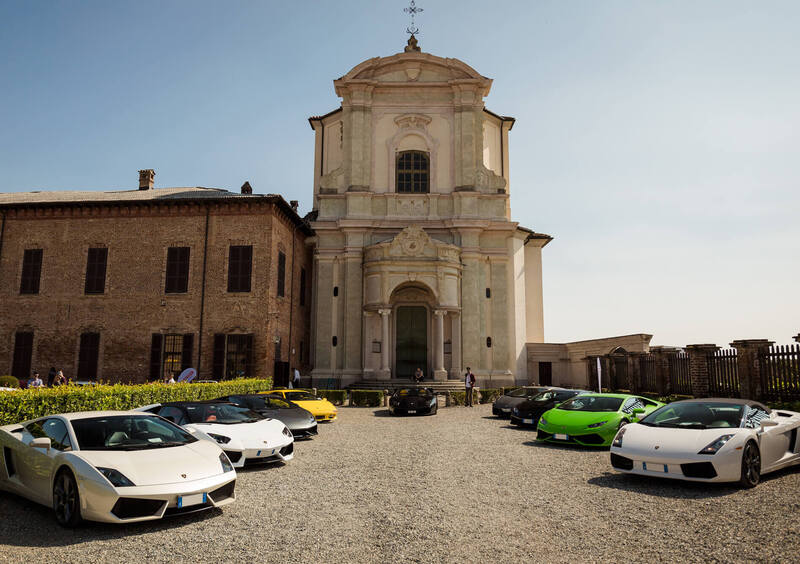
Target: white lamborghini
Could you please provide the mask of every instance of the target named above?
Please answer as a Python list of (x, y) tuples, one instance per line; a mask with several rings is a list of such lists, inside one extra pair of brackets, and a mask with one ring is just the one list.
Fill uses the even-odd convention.
[(614, 438), (611, 448), (611, 464), (617, 471), (648, 476), (711, 482), (738, 482), (745, 487), (754, 487), (760, 480), (761, 475), (800, 463), (800, 442), (797, 437), (800, 426), (800, 413), (771, 409), (753, 400), (709, 398), (679, 401), (669, 404), (653, 412), (639, 422), (623, 426)]
[(0, 427), (0, 446), (2, 453), (0, 464), (0, 488), (53, 508), (59, 525), (73, 527), (85, 520), (118, 523), (159, 519), (167, 515), (223, 506), (233, 502), (236, 473), (227, 457), (218, 446), (197, 438), (185, 430), (158, 417), (144, 413), (99, 411), (53, 415), (22, 423)]
[(287, 462), (293, 458), (294, 440), (292, 433), (284, 423), (276, 419), (266, 418), (250, 410), (228, 402), (212, 401), (179, 401), (141, 407), (136, 410), (156, 414), (194, 433), (198, 436), (217, 443), (224, 451), (235, 467), (239, 468), (256, 463)]

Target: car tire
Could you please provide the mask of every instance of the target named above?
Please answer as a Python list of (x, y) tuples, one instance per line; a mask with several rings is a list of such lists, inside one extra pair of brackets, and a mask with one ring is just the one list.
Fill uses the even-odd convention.
[(82, 522), (80, 511), (80, 496), (76, 480), (71, 470), (67, 468), (62, 468), (56, 476), (53, 486), (53, 508), (57, 522), (63, 527), (72, 528), (79, 526)]
[(760, 482), (761, 464), (760, 451), (753, 440), (747, 442), (742, 452), (740, 485), (746, 488), (753, 488)]

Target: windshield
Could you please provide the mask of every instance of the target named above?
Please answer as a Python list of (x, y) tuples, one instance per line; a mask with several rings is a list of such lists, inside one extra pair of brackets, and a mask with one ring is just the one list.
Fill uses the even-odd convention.
[(400, 397), (430, 397), (432, 394), (426, 389), (402, 389), (398, 391), (397, 390), (396, 395)]
[(272, 409), (281, 408), (289, 408), (290, 406), (286, 401), (261, 395), (249, 395), (247, 396), (230, 396), (228, 400), (236, 405), (254, 410)]
[(212, 403), (210, 404), (202, 404), (186, 405), (185, 409), (190, 422), (193, 423), (202, 423), (225, 424), (250, 423), (263, 419), (258, 414), (248, 409), (234, 405), (221, 403), (218, 404)]
[(558, 409), (562, 410), (573, 411), (598, 412), (617, 412), (622, 403), (623, 398), (608, 397), (602, 396), (577, 396), (559, 405)]
[(72, 420), (71, 424), (76, 436), (79, 450), (139, 450), (186, 445), (198, 440), (179, 427), (155, 416), (143, 416), (121, 415), (115, 416), (80, 419)]
[(317, 400), (318, 398), (312, 394), (308, 392), (302, 391), (297, 391), (293, 392), (285, 392), (285, 398), (291, 401), (306, 401)]
[(744, 406), (730, 403), (716, 402), (688, 402), (670, 404), (655, 411), (643, 419), (640, 423), (650, 426), (659, 427), (695, 429), (728, 428), (737, 428), (741, 425)]
[(531, 401), (541, 402), (550, 401), (557, 398), (557, 392), (552, 390), (542, 392), (533, 397)]
[(534, 396), (538, 393), (536, 388), (522, 387), (524, 388), (519, 388), (511, 391), (505, 394), (506, 396), (513, 397), (529, 397)]

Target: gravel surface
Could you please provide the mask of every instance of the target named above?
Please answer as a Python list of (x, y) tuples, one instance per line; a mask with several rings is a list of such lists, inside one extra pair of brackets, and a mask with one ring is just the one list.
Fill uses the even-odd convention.
[(289, 464), (239, 472), (236, 503), (226, 508), (152, 523), (123, 526), (91, 524), (72, 532), (58, 528), (49, 510), (5, 493), (0, 493), (0, 562), (83, 562), (172, 561), (217, 562), (232, 560), (266, 562), (510, 562), (524, 559), (538, 561), (795, 561), (800, 551), (800, 467), (772, 474), (753, 490), (624, 476), (612, 472), (606, 451), (536, 445), (534, 432), (519, 429), (491, 416), (490, 405), (441, 409), (436, 416), (392, 418), (385, 409), (342, 408), (337, 422), (320, 426), (320, 435), (312, 440), (297, 442), (295, 459)]

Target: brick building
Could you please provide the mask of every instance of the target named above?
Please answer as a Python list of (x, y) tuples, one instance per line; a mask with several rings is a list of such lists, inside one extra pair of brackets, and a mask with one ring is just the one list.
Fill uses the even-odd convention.
[(166, 374), (194, 366), (202, 379), (220, 379), (239, 375), (288, 377), (289, 366), (307, 367), (309, 360), (309, 317), (311, 297), (311, 252), (305, 241), (313, 233), (306, 223), (280, 195), (255, 195), (246, 183), (241, 194), (210, 188), (153, 188), (153, 170), (140, 171), (140, 190), (105, 192), (33, 192), (0, 195), (0, 372), (27, 379), (34, 368), (45, 376), (50, 366), (63, 369), (71, 379), (137, 382), (162, 379)]

